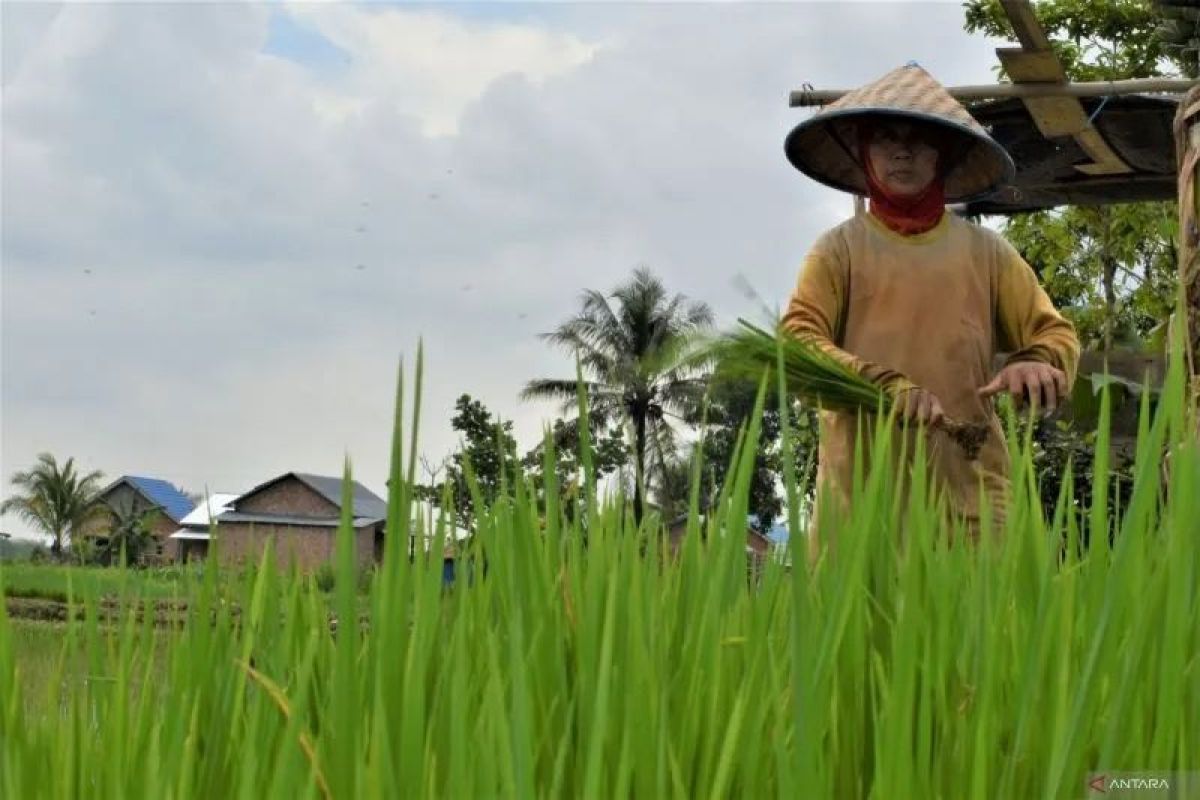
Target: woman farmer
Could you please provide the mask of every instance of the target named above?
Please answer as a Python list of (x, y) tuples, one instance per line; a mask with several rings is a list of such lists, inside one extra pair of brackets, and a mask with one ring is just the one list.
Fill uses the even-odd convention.
[[(972, 533), (978, 535), (983, 497), (995, 521), (1003, 517), (1009, 463), (1002, 430), (989, 398), (1005, 392), (1051, 411), (1067, 396), (1075, 376), (1080, 346), (1073, 326), (1057, 312), (1029, 265), (1000, 235), (948, 213), (944, 204), (983, 198), (1011, 180), (1014, 170), (1010, 157), (948, 92), (920, 67), (911, 64), (846, 95), (796, 127), (786, 139), (786, 156), (803, 173), (832, 187), (869, 197), (869, 210), (822, 234), (806, 257), (782, 322), (788, 331), (812, 343), (882, 388), (904, 419), (928, 427), (926, 453), (931, 477)], [(844, 511), (849, 503), (858, 420), (852, 413), (821, 412), (818, 478), (819, 507), (832, 500)], [(988, 423), (989, 433), (977, 457), (972, 459), (938, 427), (944, 417)], [(818, 521), (810, 529), (810, 557), (820, 552)], [(1003, 369), (992, 375), (995, 354), (1008, 353)]]

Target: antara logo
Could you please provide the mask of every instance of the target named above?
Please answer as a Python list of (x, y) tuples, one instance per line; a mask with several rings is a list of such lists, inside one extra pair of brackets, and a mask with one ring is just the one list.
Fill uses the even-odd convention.
[(1169, 780), (1162, 778), (1124, 777), (1116, 777), (1110, 778), (1105, 775), (1099, 775), (1091, 778), (1088, 784), (1088, 788), (1095, 792), (1104, 793), (1116, 790), (1155, 790), (1170, 791)]

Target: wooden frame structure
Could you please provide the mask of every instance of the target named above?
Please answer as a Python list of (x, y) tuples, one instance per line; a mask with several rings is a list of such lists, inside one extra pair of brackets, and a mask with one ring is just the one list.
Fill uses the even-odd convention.
[[(1196, 82), (1186, 79), (1154, 78), (1107, 81), (1056, 83), (1024, 83), (1020, 82), (952, 87), (947, 87), (947, 91), (955, 98), (964, 102), (1008, 98), (1047, 98), (1066, 97), (1077, 98), (1108, 97), (1152, 93), (1179, 94), (1188, 91)], [(821, 106), (835, 101), (852, 90), (846, 89), (821, 90), (807, 88), (792, 91), (789, 96), (789, 106), (794, 107)]]

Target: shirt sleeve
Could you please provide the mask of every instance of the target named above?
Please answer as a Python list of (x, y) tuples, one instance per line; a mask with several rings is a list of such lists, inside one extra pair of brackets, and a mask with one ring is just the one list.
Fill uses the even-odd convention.
[(1009, 243), (1003, 242), (998, 273), (996, 318), (999, 351), (1011, 353), (1005, 364), (1034, 361), (1048, 364), (1066, 373), (1069, 387), (1074, 385), (1079, 361), (1080, 344), (1073, 324), (1060, 314), (1039, 282), (1032, 268)]
[(847, 281), (846, 277), (847, 267), (824, 253), (816, 250), (807, 256), (781, 322), (785, 331), (821, 350), (835, 360), (877, 385), (893, 396), (916, 386), (898, 371), (862, 359), (840, 348), (845, 321)]

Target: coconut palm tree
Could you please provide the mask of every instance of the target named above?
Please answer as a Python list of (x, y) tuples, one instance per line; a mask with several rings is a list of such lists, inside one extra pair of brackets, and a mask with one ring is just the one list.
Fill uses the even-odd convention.
[(157, 508), (139, 508), (134, 502), (127, 500), (110, 509), (110, 533), (100, 552), (101, 558), (108, 564), (138, 564), (156, 543), (150, 527), (155, 516), (161, 513)]
[[(707, 367), (688, 356), (688, 345), (694, 335), (712, 327), (712, 311), (705, 303), (689, 301), (681, 294), (670, 296), (661, 281), (645, 268), (638, 268), (629, 282), (619, 286), (608, 296), (596, 290), (585, 290), (580, 311), (542, 339), (571, 351), (579, 359), (590, 416), (598, 429), (613, 423), (623, 423), (632, 441), (635, 474), (634, 503), (635, 520), (642, 518), (648, 468), (663, 471), (674, 452), (675, 433), (668, 418), (690, 423), (697, 413), (707, 382)], [(538, 379), (529, 382), (522, 393), (522, 399), (561, 399), (568, 415), (576, 403), (578, 383), (575, 379)]]
[(107, 509), (98, 501), (102, 473), (95, 471), (82, 475), (76, 470), (73, 458), (69, 458), (60, 466), (51, 453), (38, 454), (36, 464), (29, 470), (14, 474), (10, 483), (20, 492), (0, 503), (0, 514), (13, 513), (52, 538), (51, 552), (60, 557), (73, 534), (89, 522), (107, 513)]

